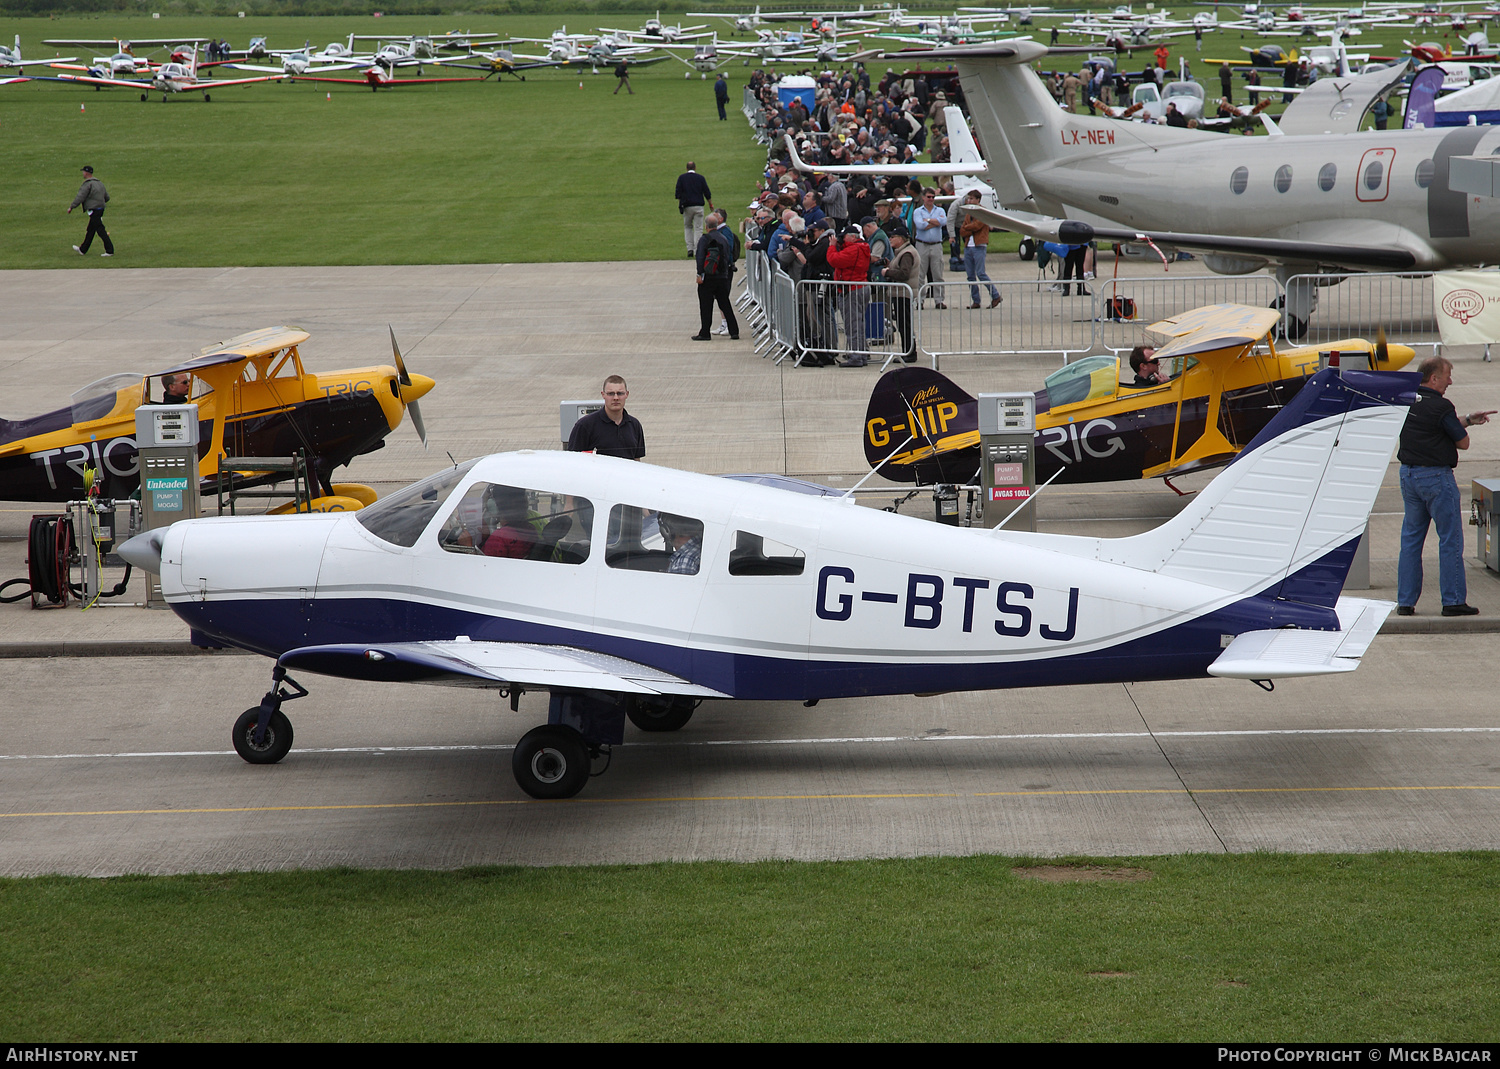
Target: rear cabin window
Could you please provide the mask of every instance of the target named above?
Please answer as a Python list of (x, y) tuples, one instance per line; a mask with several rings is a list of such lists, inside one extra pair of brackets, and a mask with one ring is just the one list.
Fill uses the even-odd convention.
[(703, 521), (690, 517), (631, 505), (615, 505), (611, 510), (607, 537), (606, 562), (610, 568), (688, 575), (696, 575), (700, 568), (704, 529)]
[(464, 477), (475, 462), (470, 462), (436, 474), (396, 492), (354, 513), (356, 520), (376, 537), (399, 546), (411, 548), (453, 489)]
[(541, 561), (576, 565), (588, 560), (594, 511), (590, 500), (576, 496), (503, 484), (476, 483), (463, 495), (442, 526), (437, 539), (444, 551), (460, 554)]
[(800, 550), (765, 536), (745, 531), (736, 531), (734, 547), (731, 551), (728, 564), (729, 573), (733, 576), (793, 576), (802, 574), (805, 563), (805, 554)]

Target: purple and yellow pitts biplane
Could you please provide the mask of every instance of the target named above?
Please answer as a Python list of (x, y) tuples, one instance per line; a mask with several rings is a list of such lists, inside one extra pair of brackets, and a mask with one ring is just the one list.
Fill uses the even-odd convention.
[[(1215, 305), (1195, 309), (1145, 328), (1164, 339), (1155, 353), (1170, 380), (1147, 388), (1133, 388), (1134, 374), (1120, 356), (1092, 356), (1069, 364), (1048, 376), (1036, 399), (1036, 482), (1076, 483), (1176, 476), (1226, 465), (1319, 370), (1319, 352), (1339, 351), (1345, 363), (1380, 371), (1401, 370), (1416, 354), (1407, 346), (1350, 338), (1311, 347), (1278, 349), (1272, 336), (1281, 317), (1277, 310), (1236, 305)], [(933, 369), (910, 366), (882, 375), (870, 398), (864, 430), (866, 460), (890, 480), (924, 485), (973, 482), (980, 462), (976, 398)]]
[[(393, 364), (317, 373), (305, 369), (298, 347), (310, 336), (296, 327), (276, 326), (239, 335), (153, 373), (122, 373), (103, 378), (74, 393), (70, 406), (25, 420), (0, 420), (0, 499), (20, 501), (69, 501), (85, 496), (85, 471), (92, 469), (103, 496), (124, 499), (137, 489), (139, 481), (134, 412), (141, 404), (162, 403), (167, 376), (191, 376), (190, 401), (199, 405), (199, 489), (211, 493), (221, 457), (285, 457), (301, 452), (307, 459), (322, 496), (312, 502), (314, 511), (355, 509), (376, 499), (373, 491), (357, 484), (333, 484), (331, 474), (354, 458), (380, 448), (408, 410), (424, 445), (426, 434), (417, 401), (435, 385), (431, 377), (408, 374), (392, 333)], [(258, 480), (255, 471), (241, 473), (241, 485)]]

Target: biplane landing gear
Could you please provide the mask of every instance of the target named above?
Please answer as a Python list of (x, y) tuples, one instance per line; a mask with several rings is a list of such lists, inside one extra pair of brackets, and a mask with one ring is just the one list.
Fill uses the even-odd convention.
[[(280, 709), (283, 702), (306, 696), (309, 692), (289, 676), (284, 668), (279, 665), (273, 669), (273, 684), (258, 706), (247, 709), (237, 720), (232, 731), (232, 741), (237, 754), (250, 764), (275, 764), (287, 755), (293, 744), (293, 730), (289, 720)], [(283, 681), (295, 690), (290, 692), (282, 687)]]
[(626, 699), (626, 715), (637, 728), (650, 732), (665, 732), (678, 730), (687, 724), (699, 703), (689, 697), (641, 697), (633, 696)]
[(518, 784), (525, 793), (537, 799), (560, 799), (572, 797), (579, 793), (590, 777), (592, 761), (589, 744), (578, 730), (562, 724), (549, 724), (535, 728), (523, 735), (513, 752), (513, 773)]

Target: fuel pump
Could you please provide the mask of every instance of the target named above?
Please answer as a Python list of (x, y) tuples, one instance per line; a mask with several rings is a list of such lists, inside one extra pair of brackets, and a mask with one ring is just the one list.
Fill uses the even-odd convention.
[(1036, 527), (1035, 507), (1031, 499), (1035, 491), (1035, 394), (1028, 392), (982, 393), (977, 396), (981, 455), (980, 480), (983, 491), (983, 526), (995, 528), (1019, 505), (1024, 505), (1006, 525), (1007, 529), (1034, 531)]
[[(145, 405), (136, 409), (136, 438), (141, 481), (142, 529), (149, 530), (166, 526), (179, 520), (197, 518), (200, 512), (199, 479), (199, 421), (197, 404)], [(158, 579), (152, 575), (148, 579), (146, 605), (154, 607), (163, 606)]]

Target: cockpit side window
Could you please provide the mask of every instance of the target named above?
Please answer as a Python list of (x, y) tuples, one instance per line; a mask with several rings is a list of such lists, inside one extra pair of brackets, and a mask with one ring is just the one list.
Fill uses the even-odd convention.
[(793, 576), (802, 574), (805, 564), (805, 554), (800, 550), (765, 536), (741, 530), (735, 532), (735, 541), (729, 557), (728, 569), (731, 576)]
[(476, 483), (459, 500), (438, 534), (439, 545), (447, 552), (579, 565), (588, 559), (594, 512), (591, 502), (581, 497), (502, 484)]
[(695, 576), (700, 568), (704, 531), (703, 521), (694, 518), (638, 506), (615, 505), (610, 512), (606, 561), (610, 568), (662, 572)]
[(393, 544), (408, 548), (414, 547), (419, 536), (437, 513), (443, 502), (476, 462), (471, 462), (440, 472), (389, 495), (355, 513), (356, 520), (375, 536)]

